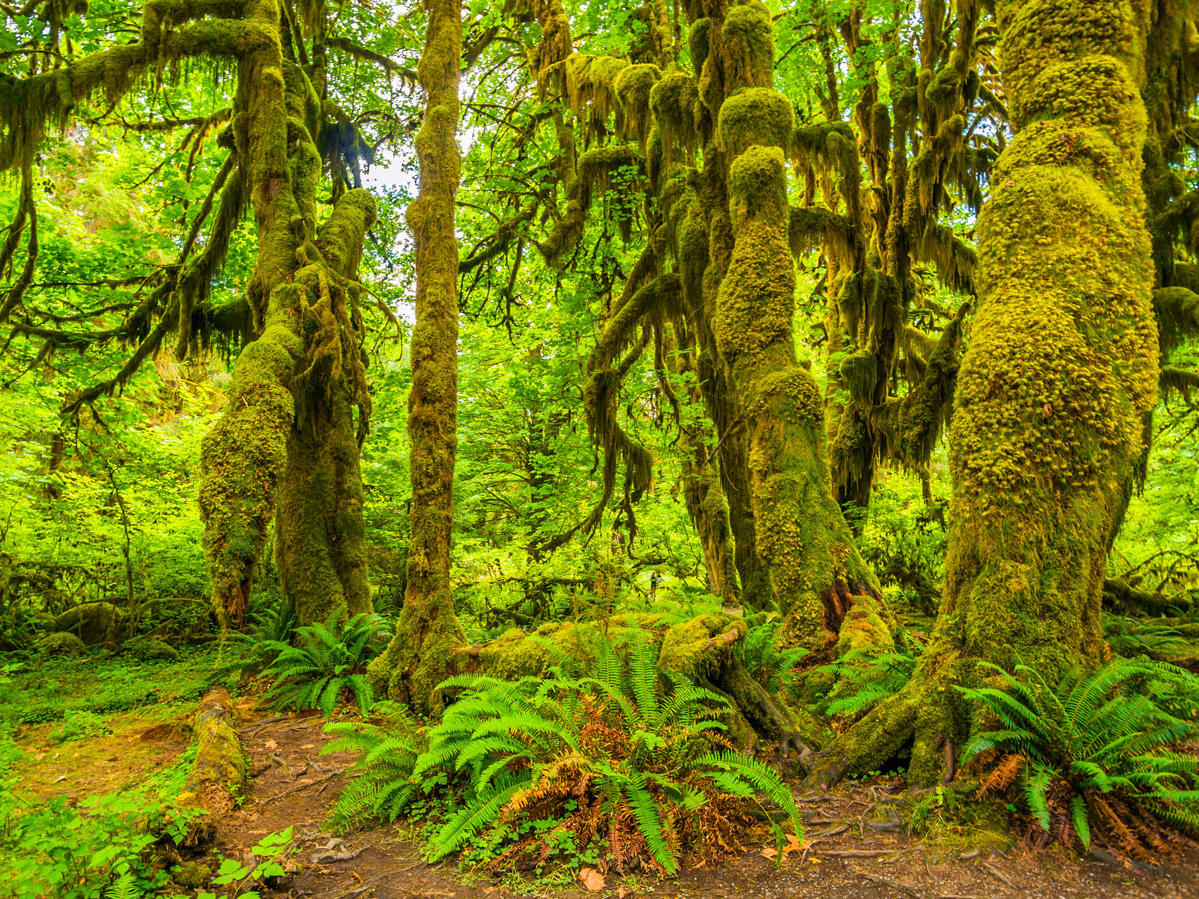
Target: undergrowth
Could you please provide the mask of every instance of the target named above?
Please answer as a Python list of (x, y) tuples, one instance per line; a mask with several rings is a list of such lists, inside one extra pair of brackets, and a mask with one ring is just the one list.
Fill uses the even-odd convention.
[(393, 819), (402, 812), (429, 818), (427, 857), (436, 860), (460, 851), (467, 864), (526, 868), (556, 863), (593, 865), (600, 870), (678, 872), (678, 856), (688, 850), (707, 860), (740, 849), (740, 837), (757, 821), (767, 821), (781, 847), (787, 836), (772, 814), (780, 808), (794, 835), (801, 830), (791, 791), (772, 768), (730, 749), (718, 717), (727, 700), (714, 693), (678, 679), (660, 679), (653, 647), (636, 638), (622, 649), (611, 646), (595, 660), (593, 677), (569, 676), (559, 668), (549, 677), (506, 681), (471, 674), (450, 679), (441, 688), (457, 698), (448, 705), (441, 721), (424, 733), (396, 706), (384, 706), (378, 723), (329, 725), (338, 738), (325, 751), (358, 751), (357, 777), (338, 800), (334, 819), (341, 827), (378, 817)]
[(959, 688), (966, 697), (981, 704), (993, 718), (993, 725), (976, 733), (964, 751), (962, 759), (986, 773), (977, 795), (1013, 792), (1027, 814), (1028, 826), (1042, 846), (1053, 839), (1088, 849), (1095, 838), (1119, 855), (1145, 858), (1172, 853), (1180, 841), (1199, 836), (1199, 757), (1184, 745), (1199, 736), (1195, 715), (1199, 705), (1199, 679), (1182, 669), (1149, 659), (1115, 660), (1087, 676), (1071, 674), (1050, 686), (1036, 670), (1020, 665), (1015, 676), (988, 665), (1000, 685), (975, 689)]

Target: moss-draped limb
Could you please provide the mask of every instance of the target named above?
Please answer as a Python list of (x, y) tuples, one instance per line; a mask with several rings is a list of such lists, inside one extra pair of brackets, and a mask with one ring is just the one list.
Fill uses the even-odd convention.
[(405, 602), (395, 634), (386, 651), (370, 667), (368, 676), (390, 696), (426, 713), (435, 705), (434, 688), (451, 671), (451, 649), (463, 639), (454, 614), (450, 577), (450, 544), (453, 520), (452, 490), (457, 442), (457, 422), (458, 246), (455, 230), (454, 200), (460, 178), (460, 161), (456, 138), (459, 109), (458, 91), (461, 50), (461, 8), (457, 0), (427, 0), (429, 19), (425, 48), (417, 72), (426, 94), (425, 117), (416, 142), (421, 171), (420, 193), (406, 213), (416, 241), (416, 320), (411, 341), (413, 380), (409, 402), (412, 499)]
[(913, 741), (911, 780), (926, 784), (937, 778), (970, 722), (951, 688), (974, 677), (978, 661), (1035, 666), (1051, 683), (1065, 668), (1084, 669), (1104, 656), (1100, 612), (1107, 552), (1142, 445), (1144, 416), (1157, 400), (1157, 336), (1152, 305), (1154, 272), (1145, 220), (1141, 174), (1146, 115), (1136, 80), (1142, 71), (1144, 5), (1132, 0), (997, 0), (995, 7), (1002, 34), (1003, 76), (1018, 132), (997, 163), (994, 192), (979, 222), (979, 298), (971, 340), (960, 369), (951, 434), (951, 466), (954, 480), (944, 598), (933, 638), (912, 683), (848, 732), (838, 754), (819, 764), (826, 781), (839, 770), (866, 771), (904, 742)]

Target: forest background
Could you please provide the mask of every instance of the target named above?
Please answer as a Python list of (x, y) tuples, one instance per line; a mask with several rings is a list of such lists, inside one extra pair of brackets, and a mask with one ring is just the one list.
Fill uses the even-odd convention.
[[(988, 457), (1007, 434), (951, 423), (960, 362), (978, 336), (981, 298), (1001, 293), (994, 268), (979, 290), (979, 215), (1005, 153), (1037, 113), (997, 49), (1020, 28), (975, 2), (799, 2), (777, 5), (472, 4), (461, 10), (461, 178), (446, 236), (457, 238), (456, 443), (448, 556), (456, 649), (485, 646), (506, 634), (635, 611), (708, 622), (715, 640), (740, 613), (767, 612), (778, 648), (806, 650), (808, 671), (853, 653), (858, 613), (870, 648), (916, 661), (933, 635), (945, 584), (954, 481), (997, 499), (1043, 484), (1028, 521), (1070, 572), (1076, 545), (1050, 533), (1060, 497), (1089, 490), (1090, 464), (1120, 480), (1128, 506), (1093, 527), (1107, 570), (1087, 573), (1070, 655), (1105, 645), (1194, 667), (1195, 592), (1199, 589), (1199, 491), (1196, 474), (1199, 302), (1193, 292), (1196, 204), (1192, 21), (1187, 4), (1144, 4), (1152, 55), (1138, 45), (1139, 105), (1149, 122), (1128, 162), (1149, 204), (1124, 210), (1152, 247), (1154, 352), (1112, 363), (1151, 371), (1126, 391), (1147, 408), (1116, 411), (1144, 428), (1113, 438), (1059, 383), (1081, 383), (1094, 359), (1068, 339), (1035, 344), (1027, 322), (1003, 376), (1019, 384), (1027, 366), (1055, 390), (1011, 419), (1038, 439), (1072, 414), (1065, 445)], [(440, 271), (417, 252), (428, 223), (410, 211), (418, 191), (438, 184), (426, 99), (445, 87), (417, 77), (440, 7), (290, 6), (272, 22), (317, 97), (306, 139), (321, 163), (289, 163), (297, 207), (284, 275), (264, 274), (282, 228), (266, 239), (269, 140), (255, 113), (255, 48), (182, 50), (170, 42), (192, 20), (225, 21), (226, 5), (103, 2), (3, 8), (9, 28), (0, 38), (5, 182), (0, 388), (0, 650), (77, 653), (80, 643), (165, 656), (285, 613), (308, 626), (341, 607), (395, 618), (438, 600), (437, 566), (426, 467), (413, 464), (409, 411), (441, 396), (431, 431), (444, 437), (445, 390), (414, 387), (413, 358), (447, 351), (412, 331)], [(765, 284), (784, 300), (738, 320), (738, 296), (699, 285), (687, 242), (695, 203), (719, 253), (718, 218), (763, 228), (773, 202), (760, 186), (735, 187), (732, 163), (771, 142), (786, 150), (784, 254), (755, 267), (731, 250), (726, 270), (748, 280), (794, 265), (794, 282)], [(234, 361), (270, 344), (275, 289), (295, 283), (312, 294), (295, 307), (306, 356), (288, 384), (287, 463), (262, 458), (239, 429), (270, 431)], [(458, 663), (428, 623), (399, 634), (373, 675), (374, 692), (436, 710), (432, 687)], [(67, 100), (53, 76), (121, 46), (154, 48), (125, 73), (111, 64)], [(762, 384), (783, 371), (819, 406), (776, 443), (762, 422), (792, 421)], [(747, 30), (745, 52), (709, 43), (698, 23), (730, 17)], [(1046, 216), (1064, 267), (1094, 231)], [(1022, 658), (991, 657), (1008, 668), (1051, 654), (1023, 620), (1011, 633)], [(698, 199), (712, 171), (734, 186), (720, 216)], [(307, 459), (294, 483), (337, 483), (331, 494), (274, 492)], [(1124, 121), (1107, 109), (1079, 120), (1119, 139)], [(789, 738), (801, 724), (749, 718), (766, 738)], [(772, 514), (814, 526), (794, 546)], [(1098, 255), (1132, 281), (1113, 238)], [(703, 67), (719, 55), (721, 83)]]

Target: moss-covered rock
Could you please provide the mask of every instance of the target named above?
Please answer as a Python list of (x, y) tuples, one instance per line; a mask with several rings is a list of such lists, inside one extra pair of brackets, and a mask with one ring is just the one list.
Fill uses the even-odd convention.
[(71, 657), (83, 654), (86, 650), (86, 644), (75, 634), (67, 632), (49, 633), (38, 640), (37, 647), (39, 652), (49, 656), (64, 656)]
[(97, 645), (119, 637), (124, 622), (127, 616), (124, 610), (110, 602), (93, 602), (79, 604), (59, 614), (54, 620), (54, 631), (67, 631), (75, 635), (88, 645)]

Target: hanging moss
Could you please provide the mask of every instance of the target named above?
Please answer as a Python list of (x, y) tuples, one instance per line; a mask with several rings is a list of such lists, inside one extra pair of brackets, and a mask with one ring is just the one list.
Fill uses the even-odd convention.
[(774, 62), (774, 30), (770, 9), (760, 0), (749, 0), (728, 9), (721, 27), (721, 51), (723, 58), (725, 83), (730, 94), (743, 87), (769, 87), (772, 82)]
[(572, 54), (564, 63), (566, 99), (571, 109), (587, 123), (587, 138), (607, 136), (608, 131), (607, 121), (620, 108), (616, 84), (621, 74), (629, 65), (627, 60), (615, 57)]
[(703, 69), (709, 52), (709, 43), (711, 20), (705, 17), (692, 17), (688, 32), (688, 47), (691, 60), (694, 71), (698, 72)]
[(618, 133), (634, 141), (640, 146), (644, 144), (652, 123), (650, 97), (655, 84), (661, 79), (661, 71), (658, 66), (651, 64), (638, 64), (625, 66), (615, 78), (614, 89), (619, 102), (616, 123)]
[(684, 160), (690, 160), (696, 147), (698, 138), (695, 122), (695, 108), (699, 101), (698, 91), (694, 78), (686, 72), (674, 72), (668, 74), (655, 84), (650, 95), (650, 103), (655, 123), (661, 134), (667, 169), (671, 165), (677, 152)]

